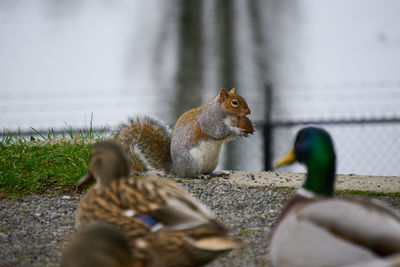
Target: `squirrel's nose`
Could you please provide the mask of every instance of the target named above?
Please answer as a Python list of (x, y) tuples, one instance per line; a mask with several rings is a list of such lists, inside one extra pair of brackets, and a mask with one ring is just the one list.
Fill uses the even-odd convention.
[(245, 109), (243, 113), (244, 115), (248, 115), (252, 113), (251, 112), (250, 109), (246, 108), (248, 109)]

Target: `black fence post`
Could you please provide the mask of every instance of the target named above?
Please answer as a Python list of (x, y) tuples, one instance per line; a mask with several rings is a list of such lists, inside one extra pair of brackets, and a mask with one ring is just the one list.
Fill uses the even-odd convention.
[(263, 128), (264, 144), (264, 169), (267, 170), (271, 170), (272, 168), (272, 158), (271, 160), (272, 154), (272, 127), (271, 122), (272, 100), (272, 84), (267, 84), (265, 87), (265, 115)]

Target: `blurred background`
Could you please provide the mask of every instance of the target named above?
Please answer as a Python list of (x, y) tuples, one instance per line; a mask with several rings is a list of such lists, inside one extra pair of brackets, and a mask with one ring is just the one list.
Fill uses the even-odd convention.
[[(249, 117), (257, 126), (256, 134), (247, 138), (238, 138), (224, 147), (223, 156), (218, 169), (246, 170), (271, 170), (271, 163), (290, 149), (297, 130), (306, 125), (318, 125), (330, 131), (335, 141), (338, 158), (338, 173), (351, 173), (373, 175), (400, 175), (400, 2), (395, 0), (298, 0), (218, 0), (189, 1), (181, 0), (117, 0), (113, 1), (47, 0), (0, 0), (0, 128), (3, 135), (8, 131), (34, 135), (35, 131), (46, 133), (50, 127), (59, 132), (70, 126), (75, 129), (86, 128), (91, 124), (98, 129), (105, 127), (111, 130), (134, 115), (147, 114), (163, 120), (171, 126), (184, 111), (202, 104), (214, 98), (222, 87), (235, 88), (247, 101), (252, 113)], [(305, 171), (302, 166), (291, 166), (278, 171)]]

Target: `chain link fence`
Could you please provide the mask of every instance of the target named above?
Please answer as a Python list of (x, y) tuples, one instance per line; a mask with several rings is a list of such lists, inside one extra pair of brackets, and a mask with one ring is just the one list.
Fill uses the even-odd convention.
[[(258, 102), (252, 101), (252, 113), (250, 117), (256, 125), (256, 133), (246, 138), (239, 137), (223, 146), (221, 159), (217, 169), (244, 170), (251, 171), (274, 170), (273, 162), (291, 148), (297, 131), (303, 127), (312, 125), (325, 128), (333, 137), (337, 154), (337, 173), (344, 174), (379, 175), (400, 176), (400, 82), (393, 84), (358, 84), (345, 87), (340, 85), (340, 90), (330, 86), (327, 90), (334, 90), (324, 95), (315, 87), (298, 88), (294, 86), (288, 89), (281, 86), (267, 87), (265, 97), (257, 98)], [(105, 134), (110, 134), (115, 127), (109, 127), (89, 129), (71, 129), (56, 128), (50, 132), (46, 130), (32, 130), (20, 133), (40, 139), (42, 136), (61, 137), (65, 134), (68, 138), (71, 133), (104, 131)], [(297, 164), (279, 169), (276, 171), (284, 171), (305, 172), (304, 167)], [(0, 138), (4, 138), (8, 131), (0, 132)], [(377, 91), (381, 88), (382, 97)], [(340, 101), (346, 97), (346, 102)]]
[[(337, 173), (344, 174), (350, 174), (400, 176), (400, 120), (397, 122), (383, 123), (372, 123), (366, 122), (360, 123), (356, 122), (343, 124), (334, 122), (315, 125), (325, 129), (330, 133), (334, 141), (337, 157)], [(279, 126), (273, 127), (273, 136), (271, 158), (275, 159), (281, 156), (293, 146), (294, 138), (300, 128), (314, 124), (305, 124), (303, 125)], [(299, 165), (284, 167), (279, 171), (286, 171), (305, 172), (304, 167)]]
[(327, 130), (333, 138), (337, 157), (337, 173), (342, 174), (372, 175), (395, 176), (400, 176), (400, 119), (387, 122), (378, 122), (365, 120), (362, 122), (355, 121), (351, 122), (329, 121), (323, 122), (294, 122), (290, 124), (278, 123), (269, 125), (270, 138), (269, 139), (270, 144), (266, 144), (265, 133), (265, 125), (258, 123), (256, 129), (256, 134), (247, 138), (237, 138), (233, 141), (225, 145), (222, 150), (222, 157), (217, 169), (245, 170), (250, 171), (272, 170), (282, 172), (305, 172), (305, 167), (299, 164), (295, 164), (277, 169), (274, 169), (273, 164), (276, 159), (282, 156), (292, 148), (297, 131), (302, 128), (308, 126), (312, 126), (321, 127)]
[[(316, 87), (276, 86), (270, 85), (266, 87), (264, 103), (267, 105), (264, 116), (264, 122), (260, 123), (263, 137), (264, 160), (263, 165), (265, 170), (273, 170), (273, 161), (292, 148), (295, 136), (298, 130), (307, 126), (315, 126), (325, 128), (331, 135), (334, 141), (337, 155), (337, 173), (348, 174), (400, 176), (400, 83), (360, 83), (342, 84)], [(305, 172), (305, 167), (298, 164), (278, 169), (284, 171)]]

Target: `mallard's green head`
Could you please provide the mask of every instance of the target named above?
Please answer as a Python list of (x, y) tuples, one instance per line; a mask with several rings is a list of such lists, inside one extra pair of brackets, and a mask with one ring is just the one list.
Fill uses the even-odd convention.
[(303, 186), (304, 188), (317, 194), (326, 195), (332, 195), (334, 184), (336, 163), (336, 159), (333, 142), (328, 132), (321, 128), (311, 127), (306, 127), (299, 131), (296, 137), (294, 147), (288, 154), (277, 161), (276, 166), (277, 167), (290, 164), (297, 161), (306, 165), (307, 169), (307, 177), (304, 185)]

